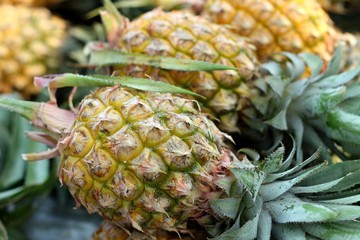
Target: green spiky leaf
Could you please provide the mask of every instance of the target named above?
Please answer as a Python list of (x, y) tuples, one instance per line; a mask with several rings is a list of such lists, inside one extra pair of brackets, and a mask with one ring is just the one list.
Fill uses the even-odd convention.
[(90, 56), (89, 65), (102, 66), (111, 66), (128, 64), (147, 65), (164, 69), (176, 70), (185, 71), (203, 71), (226, 70), (236, 70), (236, 68), (224, 65), (207, 62), (203, 61), (187, 59), (176, 58), (159, 56), (149, 56), (144, 54), (128, 53), (123, 52), (115, 50), (101, 50), (97, 51), (93, 51)]
[(262, 210), (259, 217), (258, 229), (257, 238), (260, 239), (264, 240), (267, 239), (271, 239), (272, 220), (271, 216), (267, 210)]
[(277, 172), (281, 167), (284, 159), (285, 149), (282, 145), (282, 147), (277, 148), (274, 152), (270, 154), (262, 161), (260, 163), (258, 167), (259, 169), (267, 174), (275, 172)]
[[(343, 186), (346, 185), (350, 188), (354, 185), (350, 183), (355, 179), (351, 179), (351, 181), (347, 181), (346, 179), (348, 175), (351, 176), (351, 173), (358, 172), (360, 169), (360, 160), (354, 160), (352, 161), (348, 161), (326, 166), (322, 168), (319, 172), (315, 173), (312, 175), (303, 180), (298, 186), (312, 186), (320, 184), (328, 183), (338, 179), (342, 179), (341, 180), (338, 184), (342, 182), (343, 181), (345, 181)], [(332, 187), (332, 191), (337, 192), (335, 191), (344, 190), (344, 188), (339, 189), (334, 187)], [(356, 185), (359, 182), (355, 182)]]
[(328, 131), (329, 131), (329, 135), (335, 139), (342, 141), (348, 142), (359, 143), (360, 141), (360, 116), (346, 112), (341, 109), (337, 108), (327, 114), (326, 122)]
[(273, 90), (274, 92), (280, 96), (283, 96), (284, 94), (285, 89), (287, 82), (280, 78), (282, 77), (279, 76), (269, 76), (266, 80), (267, 82)]
[(253, 170), (255, 169), (247, 169), (233, 168), (231, 170), (239, 184), (244, 186), (251, 196), (254, 202), (256, 198), (261, 185), (266, 177), (266, 175), (264, 172)]
[(344, 46), (343, 44), (339, 44), (339, 45), (335, 50), (332, 58), (328, 64), (326, 71), (323, 73), (321, 77), (324, 78), (328, 76), (334, 75), (338, 73), (340, 71), (341, 67), (341, 62), (343, 58), (344, 60)]
[(288, 129), (287, 122), (286, 114), (286, 110), (283, 110), (278, 113), (272, 118), (264, 122), (272, 126), (277, 129), (282, 130), (286, 130)]
[(223, 189), (229, 196), (231, 191), (232, 185), (234, 181), (232, 178), (226, 177), (222, 177), (224, 178), (217, 179), (215, 182), (216, 186), (217, 186), (222, 189)]
[(282, 54), (289, 58), (293, 65), (292, 69), (293, 70), (289, 73), (292, 79), (298, 79), (301, 77), (305, 70), (305, 65), (303, 61), (295, 54), (288, 52), (283, 52)]
[(336, 88), (328, 88), (321, 91), (309, 91), (305, 94), (299, 100), (302, 106), (302, 109), (300, 108), (302, 114), (309, 118), (318, 117), (318, 116), (329, 112), (339, 105), (343, 98), (345, 93), (345, 87), (338, 87)]
[(324, 191), (329, 189), (338, 184), (343, 178), (342, 176), (342, 178), (327, 182), (326, 183), (309, 186), (304, 187), (300, 186), (299, 187), (295, 186), (291, 188), (290, 192), (294, 194), (305, 193), (316, 193)]
[(357, 221), (342, 221), (344, 222), (328, 223), (305, 224), (302, 224), (302, 228), (309, 234), (321, 239), (332, 240), (341, 240), (345, 239), (354, 240), (360, 239), (360, 223)]
[(274, 225), (273, 223), (272, 230), (273, 236), (277, 239), (287, 239), (290, 235), (292, 240), (309, 240), (305, 237), (305, 233), (301, 226), (294, 224), (281, 224), (275, 223)]
[(337, 215), (337, 213), (331, 209), (326, 207), (321, 204), (311, 202), (307, 202), (302, 200), (294, 195), (287, 193), (274, 200), (269, 202), (265, 202), (264, 205), (271, 215), (274, 221), (278, 223), (304, 222), (309, 222), (328, 221), (335, 218)]
[(264, 182), (269, 183), (267, 182), (272, 182), (283, 177), (288, 176), (292, 174), (294, 174), (305, 167), (307, 165), (314, 161), (318, 158), (320, 150), (314, 153), (314, 154), (304, 161), (294, 167), (290, 169), (282, 169), (282, 171), (281, 172), (269, 174)]
[(360, 202), (360, 189), (355, 190), (345, 191), (327, 194), (307, 195), (308, 198), (317, 201), (325, 203), (344, 204), (351, 204), (355, 203)]
[(211, 200), (210, 205), (214, 212), (219, 216), (224, 216), (231, 219), (235, 219), (237, 217), (240, 207), (241, 199), (232, 198), (229, 198), (225, 199)]
[(231, 240), (238, 239), (240, 235), (242, 240), (252, 240), (256, 238), (257, 234), (257, 228), (259, 220), (260, 212), (261, 211), (259, 211), (254, 218), (246, 222), (244, 225), (239, 228), (233, 228), (227, 231), (226, 231), (219, 236), (215, 238), (212, 239), (215, 240)]
[(149, 79), (126, 77), (119, 77), (103, 75), (96, 75), (90, 76), (67, 73), (65, 74), (53, 75), (49, 75), (35, 78), (35, 82), (38, 86), (43, 87), (49, 87), (53, 89), (65, 87), (86, 87), (90, 86), (95, 87), (101, 87), (119, 85), (139, 90), (148, 91), (160, 92), (165, 93), (174, 93), (194, 95), (200, 97), (201, 96), (188, 90), (169, 84), (162, 82)]
[(337, 215), (333, 218), (329, 220), (333, 222), (337, 221), (354, 220), (355, 220), (360, 218), (360, 206), (351, 205), (333, 204), (328, 203), (324, 203), (323, 206), (328, 208), (337, 213)]
[(289, 125), (289, 129), (291, 129), (294, 133), (295, 139), (296, 153), (296, 158), (298, 162), (301, 162), (303, 158), (303, 152), (301, 146), (302, 148), (302, 141), (304, 133), (304, 124), (300, 116), (295, 113), (291, 113), (293, 114), (289, 114), (288, 121)]
[(309, 68), (310, 66), (311, 74), (310, 78), (312, 78), (317, 77), (320, 73), (323, 66), (323, 62), (321, 58), (318, 56), (313, 54), (305, 53), (298, 54), (304, 61)]
[(321, 88), (328, 88), (333, 87), (333, 88), (341, 86), (347, 83), (353, 79), (354, 79), (355, 76), (359, 75), (360, 71), (360, 67), (357, 67), (336, 75), (332, 75), (322, 79), (314, 84), (314, 86)]
[(278, 197), (286, 192), (293, 186), (315, 172), (319, 171), (325, 164), (326, 163), (323, 163), (307, 171), (305, 171), (300, 175), (296, 177), (289, 180), (278, 181), (264, 185), (261, 187), (260, 192), (261, 195), (265, 201), (270, 201)]

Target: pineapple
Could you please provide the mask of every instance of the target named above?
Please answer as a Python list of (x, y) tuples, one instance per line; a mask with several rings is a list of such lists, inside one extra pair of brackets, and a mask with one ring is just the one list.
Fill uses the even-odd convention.
[[(332, 22), (326, 12), (322, 9), (320, 4), (315, 0), (226, 0), (172, 0), (168, 1), (164, 0), (138, 0), (143, 5), (151, 5), (160, 6), (166, 9), (170, 9), (181, 7), (190, 9), (211, 21), (218, 24), (222, 24), (239, 35), (248, 37), (256, 46), (259, 59), (262, 61), (269, 59), (275, 53), (286, 51), (294, 53), (305, 52), (313, 53), (321, 56), (324, 61), (330, 60), (333, 51), (337, 43), (337, 34)], [(131, 1), (127, 4), (131, 6)]]
[(143, 15), (129, 24), (123, 31), (120, 37), (116, 42), (116, 49), (130, 53), (140, 53), (152, 56), (159, 56), (198, 60), (221, 64), (236, 68), (232, 70), (209, 72), (198, 72), (170, 71), (146, 66), (132, 65), (114, 67), (118, 75), (128, 75), (136, 77), (146, 77), (146, 76), (183, 87), (205, 97), (196, 99), (202, 104), (202, 109), (221, 121), (221, 130), (237, 131), (236, 125), (237, 119), (236, 111), (240, 110), (247, 104), (242, 101), (249, 91), (246, 82), (250, 81), (258, 63), (254, 47), (246, 39), (239, 37), (222, 27), (186, 12), (173, 12), (167, 13), (157, 9)]
[(360, 1), (358, 0), (318, 0), (318, 1), (325, 10), (333, 13), (340, 14), (346, 14), (360, 12)]
[(66, 24), (63, 20), (53, 15), (45, 8), (33, 8), (22, 6), (15, 6), (4, 4), (0, 6), (0, 14), (4, 17), (0, 22), (0, 93), (18, 91), (26, 98), (39, 92), (39, 88), (35, 87), (32, 83), (32, 78), (37, 75), (45, 74), (58, 66), (59, 50), (64, 40)]
[(162, 228), (168, 230), (177, 230), (186, 229), (186, 222), (190, 216), (202, 217), (212, 211), (207, 204), (209, 198), (207, 191), (211, 191), (213, 196), (223, 194), (223, 191), (214, 185), (218, 175), (227, 175), (226, 165), (231, 163), (231, 156), (223, 145), (223, 134), (206, 117), (199, 114), (193, 101), (172, 96), (149, 93), (134, 92), (117, 87), (101, 88), (83, 100), (79, 107), (79, 112), (69, 134), (60, 141), (58, 146), (62, 156), (62, 162), (60, 174), (61, 182), (67, 186), (74, 197), (91, 212), (100, 212), (102, 216), (124, 227), (133, 227), (141, 231), (145, 228)]
[[(134, 90), (150, 80), (135, 79), (112, 77), (91, 77), (69, 74), (47, 76), (35, 79), (39, 86), (49, 86), (53, 101), (55, 88), (81, 85), (108, 86), (97, 89), (83, 100), (77, 109), (70, 111), (58, 108), (54, 102), (46, 103), (27, 102), (11, 99), (0, 99), (0, 105), (21, 114), (31, 120), (34, 125), (53, 133), (48, 135), (31, 133), (29, 137), (56, 147), (48, 152), (24, 155), (24, 159), (33, 160), (61, 154), (60, 179), (73, 195), (77, 202), (85, 207), (90, 212), (97, 212), (118, 227), (142, 231), (148, 235), (160, 229), (187, 233), (189, 220), (195, 220), (207, 230), (209, 236), (214, 236), (218, 239), (268, 239), (272, 236), (285, 238), (310, 236), (322, 239), (334, 239), (344, 236), (355, 239), (360, 237), (359, 223), (360, 207), (354, 204), (359, 201), (359, 177), (360, 161), (349, 161), (329, 166), (325, 163), (304, 169), (317, 159), (319, 152), (299, 164), (294, 161), (295, 147), (286, 156), (284, 147), (280, 147), (266, 158), (260, 161), (248, 148), (240, 151), (255, 158), (251, 163), (243, 153), (237, 158), (229, 150), (229, 146), (224, 141), (225, 134), (218, 130), (213, 123), (198, 111), (194, 101), (166, 93), (147, 92)], [(131, 85), (132, 90), (117, 85), (112, 86), (115, 82)], [(151, 89), (155, 91), (164, 85), (159, 84)]]
[[(352, 158), (359, 158), (360, 152), (354, 150), (360, 141), (360, 136), (356, 130), (356, 123), (349, 121), (349, 117), (337, 119), (347, 126), (349, 130), (345, 132), (352, 138), (347, 138), (344, 133), (336, 132), (331, 125), (338, 127), (333, 114), (339, 118), (342, 110), (341, 102), (347, 87), (349, 92), (357, 91), (347, 83), (359, 76), (360, 67), (356, 67), (344, 76), (340, 74), (343, 48), (340, 46), (330, 61), (326, 63), (318, 56), (307, 53), (297, 55), (288, 52), (281, 55), (280, 59), (286, 59), (279, 62), (275, 60), (264, 63), (258, 67), (253, 67), (254, 71), (250, 79), (241, 83), (235, 91), (238, 94), (221, 94), (223, 97), (216, 101), (218, 106), (229, 106), (229, 103), (236, 103), (235, 109), (226, 114), (224, 110), (212, 115), (221, 121), (218, 125), (220, 129), (229, 132), (234, 132), (240, 130), (241, 135), (255, 140), (260, 149), (273, 146), (273, 142), (265, 143), (264, 139), (267, 134), (274, 134), (281, 135), (285, 132), (294, 135), (298, 146), (298, 157), (300, 162), (302, 157), (302, 144), (311, 145), (311, 152), (316, 151), (319, 145), (323, 146), (322, 157), (331, 162), (331, 154), (341, 155), (342, 160), (348, 158), (337, 149), (339, 142), (351, 152)], [(211, 104), (214, 100), (208, 91), (202, 91), (210, 85), (209, 77), (204, 80), (201, 76), (216, 76), (220, 73), (224, 73), (221, 78), (229, 82), (229, 75), (234, 71), (194, 72), (184, 71), (174, 77), (171, 71), (153, 67), (157, 61), (150, 61), (140, 66), (131, 64), (123, 66), (117, 66), (116, 58), (129, 51), (149, 55), (160, 55), (174, 44), (169, 44), (169, 37), (159, 39), (151, 36), (157, 36), (158, 29), (162, 29), (161, 33), (168, 34), (163, 28), (176, 19), (187, 18), (186, 22), (189, 27), (193, 21), (200, 22), (205, 21), (188, 13), (176, 12), (164, 13), (159, 10), (155, 10), (142, 16), (129, 24), (122, 17), (112, 13), (113, 17), (111, 23), (117, 22), (118, 26), (128, 26), (124, 28), (107, 28), (111, 46), (116, 44), (122, 51), (112, 50), (112, 54), (104, 58), (105, 63), (109, 63), (106, 59), (111, 58), (110, 65), (114, 65), (119, 74), (129, 74), (139, 77), (146, 77), (150, 75), (152, 79), (167, 82), (193, 91), (205, 97), (205, 99), (198, 98), (200, 103), (207, 108), (214, 109)], [(335, 90), (333, 84), (327, 83), (328, 78), (339, 79), (339, 88)], [(219, 85), (229, 92), (234, 89), (225, 88), (225, 84), (219, 81)], [(233, 66), (231, 61), (221, 61), (223, 65)], [(201, 88), (196, 88), (200, 79), (202, 84), (207, 86)], [(102, 50), (96, 49), (92, 54), (97, 56)], [(174, 27), (168, 27), (170, 34), (174, 33)], [(177, 55), (177, 57), (189, 58), (189, 56)], [(101, 58), (97, 65), (107, 65), (101, 63)], [(225, 92), (220, 87), (218, 93)], [(109, 53), (109, 49), (105, 49), (105, 53)], [(188, 79), (188, 75), (196, 77)], [(348, 145), (354, 146), (349, 150)], [(186, 85), (182, 80), (186, 78)], [(242, 67), (238, 71), (243, 72)], [(153, 49), (158, 49), (156, 53)], [(272, 140), (271, 136), (267, 140)], [(323, 102), (327, 103), (320, 106)]]
[[(186, 231), (188, 218), (200, 219), (210, 214), (209, 199), (223, 195), (224, 191), (215, 184), (218, 178), (229, 174), (228, 166), (233, 162), (234, 157), (224, 145), (225, 134), (219, 131), (214, 124), (198, 111), (196, 102), (167, 94), (162, 94), (125, 89), (117, 86), (98, 89), (83, 100), (76, 115), (69, 111), (58, 109), (50, 104), (31, 104), (44, 115), (33, 115), (35, 122), (56, 132), (61, 138), (52, 154), (59, 152), (61, 156), (60, 181), (67, 186), (78, 203), (86, 207), (89, 212), (96, 212), (121, 227), (134, 228), (140, 231), (159, 228), (171, 231)], [(51, 123), (44, 119), (57, 120)]]
[(295, 53), (304, 52), (314, 53), (320, 56), (327, 62), (330, 58), (334, 49), (335, 35), (331, 20), (318, 3), (314, 0), (302, 1), (304, 0), (293, 0), (289, 1), (281, 0), (252, 0), (248, 1), (234, 0), (208, 0), (201, 15), (208, 17), (213, 22), (227, 25), (237, 33), (244, 36), (248, 36), (257, 47), (260, 59), (265, 59), (277, 52), (286, 51)]

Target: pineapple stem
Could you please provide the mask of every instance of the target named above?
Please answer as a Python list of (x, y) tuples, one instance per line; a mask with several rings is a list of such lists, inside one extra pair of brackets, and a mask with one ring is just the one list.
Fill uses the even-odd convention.
[(63, 134), (67, 133), (75, 120), (75, 115), (73, 112), (59, 108), (55, 105), (44, 103), (31, 102), (27, 101), (20, 100), (7, 98), (2, 98), (0, 101), (0, 106), (17, 113), (29, 120), (34, 126), (51, 132), (56, 134), (55, 138), (60, 138)]
[(12, 112), (18, 113), (18, 114), (31, 121), (35, 116), (37, 114), (35, 113), (36, 109), (40, 108), (40, 103), (34, 102), (25, 101), (9, 98), (1, 98), (0, 101), (0, 106)]

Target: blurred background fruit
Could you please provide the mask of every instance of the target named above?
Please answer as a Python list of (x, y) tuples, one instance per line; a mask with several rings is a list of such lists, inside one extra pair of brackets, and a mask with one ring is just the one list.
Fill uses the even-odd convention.
[(50, 6), (54, 5), (58, 3), (63, 0), (2, 0), (1, 3), (16, 4), (26, 5), (31, 6)]
[(355, 14), (360, 12), (360, 1), (358, 0), (318, 0), (318, 1), (325, 10), (332, 13), (348, 15), (349, 14)]
[(57, 70), (60, 63), (59, 55), (60, 49), (63, 44), (66, 33), (66, 22), (57, 16), (52, 15), (50, 11), (44, 8), (33, 8), (25, 6), (17, 6), (5, 4), (0, 6), (0, 14), (3, 18), (0, 22), (0, 93), (4, 93), (16, 91), (21, 93), (23, 97), (28, 98), (35, 94), (39, 93), (39, 89), (33, 85), (33, 76), (46, 74)]

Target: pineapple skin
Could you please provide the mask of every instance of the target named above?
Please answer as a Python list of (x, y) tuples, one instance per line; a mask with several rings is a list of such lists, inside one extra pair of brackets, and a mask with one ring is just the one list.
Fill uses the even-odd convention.
[(202, 18), (185, 11), (175, 11), (166, 13), (157, 9), (143, 15), (129, 24), (118, 41), (117, 47), (124, 51), (134, 53), (140, 53), (152, 56), (162, 56), (205, 61), (221, 64), (237, 68), (237, 71), (232, 70), (209, 72), (187, 72), (164, 70), (146, 66), (137, 66), (131, 65), (123, 67), (116, 67), (118, 74), (139, 77), (149, 77), (185, 88), (205, 97), (196, 99), (202, 104), (203, 110), (221, 121), (221, 130), (236, 131), (237, 112), (245, 107), (247, 103), (244, 99), (249, 93), (248, 85), (257, 69), (258, 62), (254, 46), (245, 39), (216, 24), (211, 23)]
[(327, 61), (329, 60), (336, 44), (336, 34), (331, 21), (329, 17), (316, 0), (291, 0), (293, 1), (284, 0), (208, 0), (203, 10), (202, 15), (215, 23), (228, 25), (233, 31), (243, 36), (249, 37), (253, 43), (257, 46), (259, 58), (263, 60), (270, 58), (274, 53), (285, 51), (294, 53), (305, 52), (313, 53), (317, 54)]
[(65, 35), (66, 23), (61, 19), (52, 15), (46, 8), (32, 8), (24, 6), (16, 6), (5, 4), (0, 6), (0, 14), (3, 18), (0, 22), (0, 93), (5, 93), (14, 91), (18, 91), (26, 98), (39, 92), (39, 88), (33, 85), (33, 76), (42, 75), (47, 73), (58, 66), (58, 56), (59, 50), (63, 42)]
[(107, 221), (104, 221), (100, 226), (96, 232), (92, 235), (91, 240), (125, 240), (130, 239), (130, 236), (129, 235), (125, 230), (118, 227)]
[(120, 227), (133, 228), (139, 230), (160, 228), (170, 231), (181, 231), (187, 228), (186, 223), (190, 217), (204, 222), (212, 212), (209, 206), (209, 199), (218, 198), (224, 194), (224, 190), (218, 188), (215, 183), (219, 177), (231, 177), (229, 167), (233, 159), (231, 154), (223, 145), (224, 134), (209, 120), (197, 111), (195, 102), (168, 94), (163, 94), (126, 90), (119, 87), (100, 88), (81, 102), (77, 118), (70, 133), (60, 141), (58, 145), (61, 155), (60, 179), (68, 188), (75, 199), (91, 213), (96, 212)]
[[(98, 230), (93, 234), (91, 240), (131, 240), (129, 239), (136, 240), (190, 240), (195, 238), (185, 235), (180, 236), (176, 233), (172, 233), (159, 229), (151, 231), (150, 235), (134, 230), (130, 230), (120, 228), (108, 221), (104, 221), (100, 226)], [(204, 236), (196, 236), (198, 240), (204, 240), (207, 238)], [(198, 229), (197, 232), (201, 232)]]

